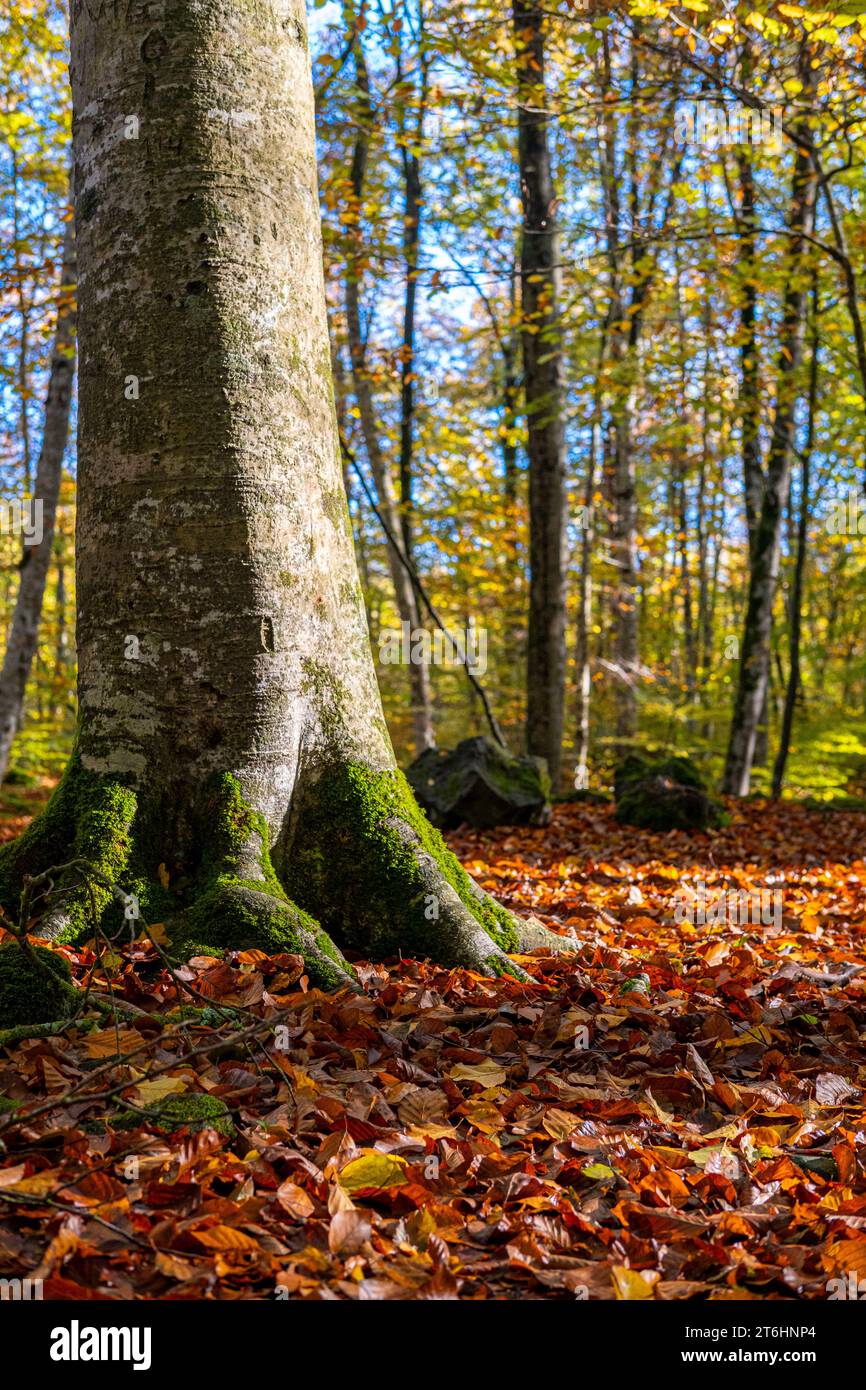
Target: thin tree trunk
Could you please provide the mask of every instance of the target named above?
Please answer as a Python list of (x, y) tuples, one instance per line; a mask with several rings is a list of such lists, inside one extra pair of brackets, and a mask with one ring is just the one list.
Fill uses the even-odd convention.
[[(814, 220), (816, 181), (809, 153), (798, 147), (795, 162), (789, 223), (791, 233), (778, 362), (775, 411), (764, 483), (762, 505), (751, 552), (750, 581), (734, 712), (731, 726), (723, 786), (729, 795), (748, 795), (761, 713), (767, 696), (771, 631), (780, 557), (781, 527), (791, 468), (798, 373), (801, 359), (807, 291), (804, 282), (804, 267)], [(815, 81), (805, 49), (800, 72), (806, 82)]]
[(522, 336), (529, 472), (530, 579), (527, 661), (527, 703), (526, 736), (528, 753), (546, 758), (554, 788), (558, 782), (561, 758), (565, 669), (565, 530), (566, 526), (565, 447), (562, 413), (562, 354), (559, 318), (560, 287), (559, 246), (545, 104), (544, 73), (545, 49), (543, 9), (537, 0), (513, 0), (513, 26), (517, 57), (518, 149), (523, 218), (521, 244), (521, 280)]
[(589, 784), (589, 760), (592, 677), (591, 646), (593, 595), (592, 576), (594, 499), (601, 434), (601, 389), (596, 392), (596, 404), (591, 429), (590, 447), (584, 486), (584, 518), (581, 533), (581, 547), (577, 621), (576, 665), (577, 669), (577, 694), (574, 785), (576, 789), (586, 789)]
[(56, 693), (54, 714), (56, 719), (62, 719), (67, 703), (67, 684), (70, 661), (70, 648), (67, 618), (66, 561), (61, 549), (57, 548), (55, 561), (56, 575), (56, 586), (55, 597), (57, 613), (57, 623), (55, 647), (54, 677)]
[(741, 302), (739, 311), (740, 365), (741, 372), (739, 402), (743, 475), (749, 542), (753, 545), (761, 508), (763, 485), (763, 475), (760, 445), (760, 367), (757, 337), (757, 231), (753, 164), (750, 145), (742, 145), (735, 148), (740, 190), (739, 227), (739, 265)]
[(781, 797), (797, 701), (801, 683), (801, 648), (803, 596), (808, 527), (810, 512), (810, 479), (811, 457), (814, 445), (815, 423), (817, 408), (820, 345), (818, 323), (817, 282), (813, 286), (813, 328), (809, 378), (807, 432), (801, 457), (800, 507), (797, 532), (796, 555), (790, 604), (790, 662), (778, 751), (773, 770), (772, 793), (774, 798)]
[(41, 508), (41, 534), (37, 544), (24, 546), (19, 586), (9, 637), (0, 678), (0, 781), (6, 775), (13, 740), (21, 722), (27, 683), (36, 651), (47, 575), (53, 550), (54, 526), (62, 472), (62, 462), (68, 438), (70, 409), (75, 362), (75, 292), (76, 276), (74, 230), (71, 218), (66, 227), (63, 243), (56, 328), (51, 359), (41, 448), (36, 471), (34, 505)]
[(24, 267), (21, 261), (17, 157), (13, 149), (12, 156), (12, 183), (11, 194), (13, 214), (13, 241), (19, 321), (19, 338), (17, 371), (19, 402), (19, 420), (22, 444), (22, 456), (25, 494), (29, 496), (33, 480), (32, 472), (29, 409), (29, 323), (30, 309), (24, 289)]

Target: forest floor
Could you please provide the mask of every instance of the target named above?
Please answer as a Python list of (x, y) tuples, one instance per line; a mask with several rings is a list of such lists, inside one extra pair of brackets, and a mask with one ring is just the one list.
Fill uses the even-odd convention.
[[(561, 805), (550, 828), (455, 835), (452, 846), (482, 883), (511, 906), (578, 936), (576, 957), (523, 957), (531, 985), (408, 961), (358, 967), (367, 994), (328, 996), (308, 987), (299, 957), (200, 958), (182, 974), (209, 1006), (194, 1019), (160, 1024), (179, 994), (150, 940), (140, 938), (97, 965), (92, 952), (69, 952), (77, 980), (115, 991), (144, 1011), (136, 1020), (27, 1041), (0, 1051), (0, 1093), (22, 1105), (0, 1121), (0, 1275), (42, 1278), (45, 1298), (274, 1298), (826, 1299), (866, 1273), (866, 973), (859, 974), (866, 938), (866, 815), (751, 803), (736, 807), (730, 827), (711, 836), (636, 832), (617, 826), (609, 806)], [(230, 1111), (228, 1131), (159, 1128), (160, 1106), (198, 1092), (222, 1099)], [(688, 921), (684, 903), (710, 901), (720, 889), (768, 894), (764, 921), (743, 923), (744, 899), (725, 898), (724, 921)], [(0, 839), (21, 830), (19, 805), (0, 830)], [(228, 1024), (216, 1010), (226, 1005), (241, 1011)]]

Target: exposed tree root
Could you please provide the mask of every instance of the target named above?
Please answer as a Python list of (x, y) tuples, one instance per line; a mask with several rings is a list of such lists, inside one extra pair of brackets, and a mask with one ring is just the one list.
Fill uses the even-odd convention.
[[(0, 851), (0, 901), (10, 916), (23, 880), (69, 858), (57, 883), (49, 882), (33, 905), (40, 937), (77, 942), (98, 932), (111, 939), (159, 920), (166, 924), (172, 957), (180, 959), (211, 950), (257, 948), (269, 954), (301, 954), (312, 982), (323, 989), (357, 988), (353, 971), (337, 942), (375, 960), (399, 954), (433, 958), (445, 965), (464, 966), (485, 974), (529, 978), (510, 953), (573, 950), (573, 938), (556, 936), (535, 919), (519, 919), (496, 903), (465, 871), (421, 813), (402, 774), (353, 764), (332, 767), (306, 784), (287, 834), (272, 860), (265, 820), (245, 801), (239, 782), (228, 774), (211, 778), (188, 817), (193, 836), (182, 867), (153, 829), (155, 817), (145, 798), (110, 778), (85, 772), (74, 757), (51, 803), (20, 840)], [(125, 1006), (92, 998), (99, 1009)]]

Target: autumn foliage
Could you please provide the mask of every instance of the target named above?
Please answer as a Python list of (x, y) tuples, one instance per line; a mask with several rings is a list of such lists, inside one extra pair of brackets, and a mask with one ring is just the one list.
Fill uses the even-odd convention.
[[(720, 834), (656, 836), (619, 827), (607, 806), (560, 806), (549, 829), (451, 837), (465, 863), (508, 904), (578, 938), (578, 958), (523, 957), (533, 983), (487, 979), (412, 961), (357, 966), (364, 993), (327, 996), (309, 988), (300, 958), (241, 953), (225, 961), (198, 957), (172, 979), (147, 933), (106, 953), (68, 952), (78, 984), (141, 1009), (135, 1020), (83, 1024), (69, 1033), (8, 1044), (0, 1056), (0, 1089), (16, 1106), (0, 1116), (0, 1271), (45, 1279), (45, 1298), (282, 1298), (827, 1299), (832, 1280), (866, 1276), (863, 1080), (866, 983), (860, 969), (863, 943), (866, 816), (747, 803)], [(766, 922), (692, 923), (683, 911), (701, 884), (707, 892), (781, 893), (781, 911)], [(180, 1121), (190, 1097), (210, 1097), (209, 1121)]]

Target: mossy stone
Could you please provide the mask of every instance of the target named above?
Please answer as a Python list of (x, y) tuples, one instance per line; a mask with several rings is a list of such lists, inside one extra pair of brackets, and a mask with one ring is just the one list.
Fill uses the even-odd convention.
[[(235, 1129), (228, 1107), (224, 1101), (217, 1097), (202, 1093), (171, 1094), (148, 1109), (148, 1116), (154, 1127), (164, 1133), (170, 1133), (185, 1127), (194, 1133), (206, 1129), (213, 1129), (228, 1138), (234, 1137)], [(132, 1129), (146, 1123), (146, 1118), (137, 1110), (125, 1112), (118, 1120), (111, 1121), (115, 1128)]]
[(196, 1132), (207, 1128), (213, 1129), (227, 1137), (233, 1137), (235, 1129), (227, 1104), (221, 1099), (208, 1094), (191, 1093), (168, 1096), (159, 1104), (156, 1127), (165, 1132), (171, 1132), (184, 1127)]
[(453, 751), (427, 749), (411, 764), (406, 775), (418, 802), (433, 825), (440, 829), (453, 829), (463, 823), (482, 828), (491, 828), (500, 825), (546, 825), (551, 818), (550, 781), (544, 759), (513, 755), (485, 736), (462, 740)]
[(630, 753), (617, 768), (614, 778), (617, 820), (621, 823), (659, 832), (719, 828), (728, 820), (723, 806), (707, 793), (703, 779), (690, 759), (675, 755), (660, 757)]

